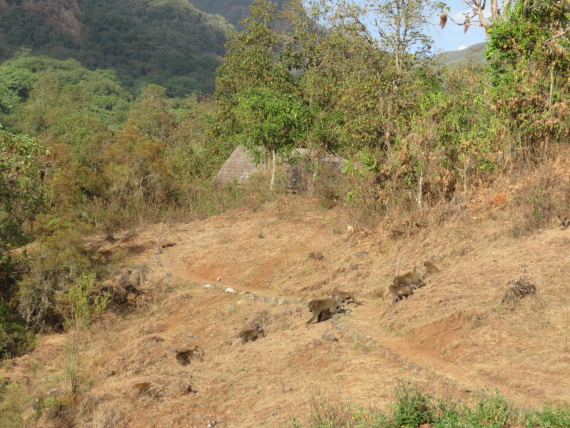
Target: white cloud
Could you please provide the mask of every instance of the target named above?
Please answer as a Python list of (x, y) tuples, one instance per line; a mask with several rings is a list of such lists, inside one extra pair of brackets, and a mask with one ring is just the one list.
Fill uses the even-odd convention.
[(462, 50), (467, 48), (467, 46), (462, 45), (456, 50)]
[(459, 24), (462, 24), (465, 20), (465, 12), (467, 12), (467, 10), (466, 10), (462, 12), (458, 12), (452, 15), (451, 17), (453, 21)]

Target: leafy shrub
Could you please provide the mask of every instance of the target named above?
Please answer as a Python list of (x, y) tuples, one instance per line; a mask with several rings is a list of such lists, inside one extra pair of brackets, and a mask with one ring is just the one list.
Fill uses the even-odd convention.
[(36, 224), (36, 228), (42, 233), (42, 239), (27, 251), (23, 253), (20, 270), (24, 272), (17, 292), (18, 306), (18, 311), (29, 327), (39, 330), (59, 329), (63, 327), (64, 317), (56, 305), (56, 296), (61, 293), (65, 293), (85, 272), (99, 272), (103, 261), (100, 256), (95, 250), (87, 248), (82, 236), (88, 230), (81, 223), (68, 219), (49, 216), (43, 216)]
[(0, 298), (0, 359), (17, 357), (25, 353), (30, 350), (34, 343), (34, 337), (33, 332), (27, 329), (24, 322), (21, 318), (14, 314), (7, 304)]
[(431, 403), (431, 398), (425, 394), (410, 382), (406, 382), (399, 380), (396, 392), (396, 402), (393, 409), (393, 424), (398, 427), (406, 427), (413, 428), (425, 423), (431, 423), (434, 418), (434, 410)]
[(512, 406), (505, 398), (499, 395), (496, 390), (492, 396), (482, 399), (476, 406), (469, 416), (469, 420), (472, 424), (479, 425), (483, 425), (495, 428), (500, 428), (509, 424), (513, 424), (517, 422), (517, 415)]
[(545, 407), (542, 412), (535, 412), (526, 417), (525, 425), (534, 427), (538, 426), (542, 428), (565, 428), (570, 426), (570, 408), (559, 407), (555, 409)]

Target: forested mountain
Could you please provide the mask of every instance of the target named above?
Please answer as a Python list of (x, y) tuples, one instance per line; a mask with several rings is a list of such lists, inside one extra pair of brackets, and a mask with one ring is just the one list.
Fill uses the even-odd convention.
[(464, 65), (468, 63), (479, 64), (484, 64), (485, 62), (484, 52), (487, 46), (486, 42), (482, 42), (471, 46), (462, 50), (444, 52), (436, 56), (435, 58), (438, 63), (450, 67), (456, 67)]
[[(250, 12), (250, 7), (253, 3), (254, 0), (190, 0), (197, 8), (205, 12), (222, 16), (231, 24), (238, 28), (240, 27), (240, 21), (247, 17)], [(285, 0), (276, 0), (274, 1), (280, 8), (285, 2)]]
[(127, 0), (118, 2), (113, 0), (0, 0), (0, 60), (4, 61), (12, 57), (23, 48), (30, 49), (32, 54), (41, 54), (57, 59), (76, 59), (89, 69), (114, 69), (125, 87), (132, 90), (145, 83), (157, 83), (166, 88), (168, 96), (184, 96), (191, 93), (213, 93), (215, 70), (224, 54), (224, 46), (227, 32), (233, 28), (223, 17), (211, 15), (198, 10), (187, 0)]

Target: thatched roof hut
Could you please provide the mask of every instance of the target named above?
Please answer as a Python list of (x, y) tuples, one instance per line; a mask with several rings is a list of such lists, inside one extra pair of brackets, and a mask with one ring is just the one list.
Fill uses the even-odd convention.
[[(256, 166), (246, 148), (240, 145), (235, 148), (231, 155), (218, 172), (213, 181), (224, 184), (228, 184), (233, 182), (242, 183), (247, 180), (254, 173), (262, 170), (267, 166), (262, 162)], [(295, 149), (292, 153), (293, 157), (300, 161), (292, 163), (280, 161), (279, 163), (284, 167), (281, 169), (288, 178), (289, 182), (289, 188), (294, 189), (302, 187), (301, 183), (310, 168), (310, 152), (306, 149)], [(340, 171), (343, 161), (341, 157), (329, 154), (319, 160), (336, 170)]]
[(234, 150), (230, 156), (218, 172), (214, 178), (215, 182), (227, 184), (234, 182), (241, 183), (247, 180), (251, 174), (262, 169), (262, 164), (256, 166), (253, 161), (247, 150), (243, 145), (239, 145)]

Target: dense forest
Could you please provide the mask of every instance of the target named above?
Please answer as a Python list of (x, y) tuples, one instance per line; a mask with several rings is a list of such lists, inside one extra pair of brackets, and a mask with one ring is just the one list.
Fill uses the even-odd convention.
[[(264, 182), (243, 186), (216, 186), (211, 179), (238, 143), (250, 149), (256, 159), (288, 157), (295, 148), (305, 148), (318, 157), (332, 152), (346, 160), (340, 176), (331, 176), (315, 162), (311, 165), (312, 181), (302, 191), (321, 200), (324, 207), (341, 204), (351, 210), (356, 227), (367, 228), (381, 219), (392, 218), (408, 226), (399, 232), (405, 236), (446, 218), (431, 219), (425, 214), (431, 207), (467, 199), (472, 189), (507, 174), (517, 175), (543, 166), (568, 148), (570, 87), (569, 28), (570, 7), (566, 1), (547, 0), (514, 1), (487, 21), (486, 64), (466, 64), (450, 69), (439, 67), (432, 59), (426, 12), (444, 16), (447, 10), (426, 1), (384, 0), (362, 3), (286, 1), (282, 9), (268, 0), (255, 0), (238, 33), (221, 17), (201, 12), (185, 0), (69, 1), (80, 9), (63, 32), (34, 11), (39, 2), (0, 0), (0, 357), (9, 358), (28, 352), (37, 332), (60, 330), (66, 327), (60, 299), (92, 275), (96, 284), (107, 276), (110, 263), (84, 244), (85, 234), (102, 233), (108, 238), (139, 223), (204, 217), (257, 200), (273, 199), (285, 187)], [(521, 196), (521, 206), (531, 206), (521, 234), (538, 229), (552, 218), (557, 207), (570, 204), (570, 193), (555, 177), (544, 175), (544, 182), (532, 184)], [(195, 2), (196, 6), (217, 14), (231, 4), (251, 2)], [(374, 32), (362, 22), (372, 13), (382, 31)], [(468, 1), (476, 16), (480, 1)], [(91, 297), (103, 291), (92, 286)]]
[(109, 0), (88, 1), (84, 0), (74, 0), (54, 2), (30, 1), (8, 1), (5, 6), (0, 8), (0, 60), (7, 60), (26, 49), (35, 55), (44, 55), (54, 59), (75, 59), (89, 69), (113, 69), (126, 89), (132, 91), (150, 83), (157, 83), (166, 88), (169, 97), (185, 96), (194, 93), (213, 93), (215, 70), (224, 54), (224, 45), (227, 33), (235, 28), (221, 16), (204, 13), (187, 1), (151, 1), (131, 0), (118, 2)]
[[(240, 29), (242, 28), (240, 22), (249, 15), (250, 7), (254, 2), (253, 0), (192, 0), (191, 3), (199, 9), (210, 14), (223, 16), (229, 23)], [(280, 9), (286, 1), (284, 0), (278, 0), (274, 2)]]

